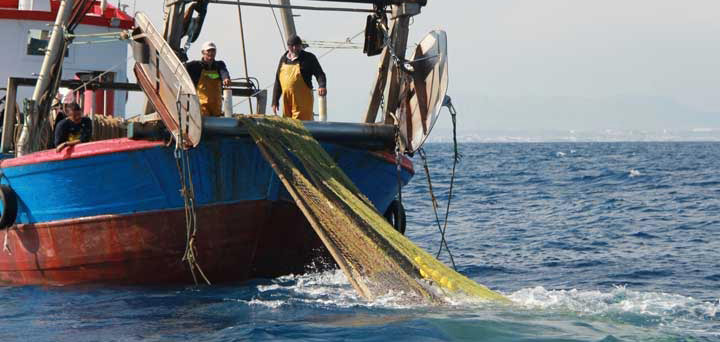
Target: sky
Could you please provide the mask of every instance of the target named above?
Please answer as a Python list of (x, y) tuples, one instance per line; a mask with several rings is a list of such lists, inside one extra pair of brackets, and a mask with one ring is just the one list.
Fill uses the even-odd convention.
[[(428, 4), (412, 22), (409, 43), (419, 42), (430, 30), (443, 29), (448, 33), (450, 80), (449, 94), (458, 110), (458, 119), (463, 130), (486, 130), (615, 129), (720, 128), (720, 19), (720, 0), (634, 0), (630, 1), (608, 0), (428, 0)], [(328, 110), (330, 120), (356, 122), (362, 119), (379, 59), (364, 56), (361, 50), (336, 50), (320, 60), (328, 76)], [(259, 79), (262, 86), (271, 86), (278, 60), (285, 49), (270, 9), (242, 7), (250, 75)], [(243, 76), (237, 6), (212, 3), (201, 36), (189, 51), (190, 58), (199, 58), (202, 41), (213, 40), (218, 46), (218, 58), (226, 62), (233, 77)], [(341, 41), (363, 31), (366, 14), (295, 11), (298, 34), (305, 40)], [(144, 11), (159, 28), (162, 22), (162, 0), (147, 1), (122, 1), (130, 4), (128, 10)], [(368, 7), (368, 5), (349, 5), (302, 0), (295, 0), (295, 5)], [(451, 121), (444, 115), (437, 124), (446, 129)], [(319, 56), (328, 51), (311, 47), (307, 50)], [(246, 111), (246, 105), (237, 105), (236, 112)], [(363, 43), (361, 37), (353, 42)]]

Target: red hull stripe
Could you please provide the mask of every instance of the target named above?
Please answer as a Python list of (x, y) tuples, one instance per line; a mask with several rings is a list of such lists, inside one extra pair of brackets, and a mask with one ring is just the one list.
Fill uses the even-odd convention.
[[(384, 152), (370, 152), (380, 158), (386, 161), (391, 164), (396, 164), (396, 159), (394, 153)], [(400, 165), (409, 172), (414, 175), (415, 174), (413, 162), (406, 156), (402, 155)]]
[[(80, 23), (86, 25), (108, 27), (115, 27), (125, 29), (130, 29), (133, 25), (134, 19), (116, 7), (108, 4), (103, 14), (98, 2), (97, 1)], [(11, 19), (27, 21), (29, 20), (55, 22), (60, 2), (58, 1), (51, 1), (51, 12), (21, 10), (17, 10), (18, 5), (18, 1), (14, 1), (0, 0), (0, 19)], [(116, 22), (113, 26), (113, 18)]]
[(37, 152), (21, 157), (3, 160), (0, 165), (3, 168), (57, 161), (88, 157), (119, 152), (125, 152), (163, 146), (165, 142), (159, 141), (155, 141), (133, 140), (125, 138), (105, 140), (80, 144), (63, 149), (59, 154), (54, 149)]

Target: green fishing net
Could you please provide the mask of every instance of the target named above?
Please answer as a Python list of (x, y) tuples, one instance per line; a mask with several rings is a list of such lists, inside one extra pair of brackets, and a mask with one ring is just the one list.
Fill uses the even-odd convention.
[(505, 297), (473, 281), (449, 268), (395, 230), (356, 187), (303, 125), (301, 121), (277, 117), (253, 117), (239, 116), (263, 155), (273, 168), (324, 244), (356, 290), (364, 297), (370, 300), (390, 294), (398, 294), (417, 302), (442, 303), (455, 296), (466, 296), (492, 300), (508, 301)]

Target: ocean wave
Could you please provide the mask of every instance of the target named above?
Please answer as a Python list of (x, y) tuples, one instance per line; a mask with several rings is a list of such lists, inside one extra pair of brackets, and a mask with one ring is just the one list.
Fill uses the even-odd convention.
[(507, 296), (517, 304), (528, 309), (540, 309), (554, 311), (569, 311), (584, 315), (612, 316), (624, 321), (626, 320), (637, 324), (638, 318), (667, 323), (677, 320), (684, 321), (720, 321), (720, 299), (715, 302), (703, 301), (676, 294), (657, 292), (643, 292), (630, 290), (623, 286), (617, 286), (609, 292), (605, 292), (594, 290), (549, 290), (539, 286), (531, 288), (524, 288)]

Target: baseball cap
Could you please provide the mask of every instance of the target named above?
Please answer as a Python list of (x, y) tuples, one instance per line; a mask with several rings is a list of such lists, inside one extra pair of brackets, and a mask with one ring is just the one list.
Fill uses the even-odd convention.
[(202, 51), (206, 51), (212, 49), (216, 49), (216, 47), (215, 43), (211, 41), (206, 41), (202, 46)]

